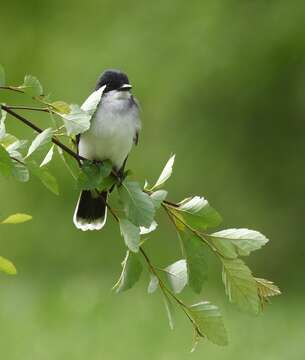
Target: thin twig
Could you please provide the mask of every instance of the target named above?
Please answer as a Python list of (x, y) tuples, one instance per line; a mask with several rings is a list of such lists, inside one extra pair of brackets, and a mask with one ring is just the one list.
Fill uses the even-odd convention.
[(165, 200), (162, 202), (173, 207), (178, 208), (179, 206), (179, 205), (170, 201)]
[[(21, 121), (26, 125), (34, 130), (39, 133), (43, 133), (43, 130), (24, 117), (18, 114), (5, 105), (1, 105), (1, 106), (6, 112), (10, 114), (14, 117)], [(80, 160), (87, 160), (75, 152), (62, 143), (57, 139), (53, 137), (52, 136), (51, 141), (77, 160), (80, 165)]]
[(10, 158), (15, 161), (23, 165), (25, 165), (22, 161), (16, 158), (11, 156)]
[(35, 111), (44, 112), (48, 112), (50, 111), (49, 108), (32, 107), (26, 106), (16, 106), (6, 105), (7, 108), (14, 110), (26, 110)]
[(9, 86), (0, 86), (0, 89), (7, 90), (15, 91), (16, 92), (23, 93), (25, 92), (15, 87)]

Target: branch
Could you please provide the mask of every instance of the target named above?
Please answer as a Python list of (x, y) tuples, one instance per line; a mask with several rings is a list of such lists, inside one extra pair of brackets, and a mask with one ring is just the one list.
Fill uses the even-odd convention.
[[(43, 133), (43, 130), (37, 126), (27, 119), (20, 115), (15, 112), (8, 107), (4, 105), (1, 105), (2, 109), (25, 124), (26, 125), (34, 130), (39, 133)], [(63, 151), (67, 152), (70, 156), (74, 157), (80, 165), (80, 160), (88, 160), (81, 156), (62, 143), (57, 139), (53, 136), (51, 139), (53, 143), (60, 147)]]
[(0, 89), (9, 90), (21, 93), (23, 93), (25, 92), (15, 87), (11, 86), (0, 86)]
[[(31, 121), (11, 110), (12, 107), (1, 104), (0, 103), (0, 108), (4, 109), (5, 111), (22, 122), (26, 125), (34, 130), (39, 133), (43, 133), (43, 130), (31, 122)], [(86, 161), (90, 160), (83, 157), (78, 154), (65, 145), (61, 142), (55, 137), (53, 136), (51, 139), (52, 142), (58, 146), (64, 151), (74, 158), (75, 158), (79, 165), (81, 165), (81, 161)], [(112, 173), (119, 181), (121, 180), (117, 172), (113, 169), (112, 168)], [(44, 111), (44, 109), (38, 108), (36, 110), (40, 111), (48, 112), (51, 110), (47, 109)], [(35, 109), (35, 108), (21, 107), (23, 108), (31, 109), (31, 110)]]
[(5, 105), (7, 108), (17, 110), (28, 110), (33, 111), (48, 112), (49, 114), (50, 110), (53, 112), (51, 109), (45, 108), (36, 107), (22, 106), (17, 106)]

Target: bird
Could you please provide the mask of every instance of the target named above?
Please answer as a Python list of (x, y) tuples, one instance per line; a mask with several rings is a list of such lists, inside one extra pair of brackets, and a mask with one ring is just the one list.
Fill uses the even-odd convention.
[[(110, 161), (115, 171), (120, 174), (123, 174), (125, 165), (129, 154), (133, 146), (138, 144), (139, 134), (141, 129), (140, 110), (139, 104), (132, 94), (131, 90), (132, 86), (129, 81), (127, 74), (119, 70), (113, 69), (107, 69), (98, 78), (94, 92), (103, 90), (101, 99), (91, 119), (89, 129), (76, 137), (78, 155), (89, 160), (100, 162), (106, 160)], [(107, 216), (107, 203), (108, 191), (104, 191), (98, 194), (94, 191), (88, 190), (82, 190), (78, 199), (73, 218), (74, 225), (79, 229), (84, 231), (91, 230), (99, 230), (103, 228), (106, 222)], [(86, 108), (86, 102), (90, 102), (90, 95), (81, 107)]]

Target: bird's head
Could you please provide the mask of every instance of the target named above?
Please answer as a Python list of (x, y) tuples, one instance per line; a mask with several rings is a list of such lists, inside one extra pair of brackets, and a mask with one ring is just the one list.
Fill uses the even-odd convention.
[(126, 74), (118, 70), (111, 69), (103, 72), (98, 79), (95, 90), (97, 90), (103, 86), (106, 86), (104, 92), (105, 93), (115, 90), (120, 92), (129, 91), (132, 87)]

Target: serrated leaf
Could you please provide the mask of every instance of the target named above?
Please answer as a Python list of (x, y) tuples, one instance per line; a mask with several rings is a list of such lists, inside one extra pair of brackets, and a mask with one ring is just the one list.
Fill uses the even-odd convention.
[(91, 117), (92, 117), (96, 110), (101, 100), (104, 90), (106, 87), (106, 85), (105, 85), (100, 88), (92, 93), (86, 100), (83, 104), (82, 103), (81, 109), (89, 113)]
[(55, 101), (50, 104), (54, 111), (63, 114), (69, 114), (71, 110), (69, 104), (63, 101)]
[(153, 223), (155, 213), (155, 209), (152, 201), (150, 197), (145, 193), (142, 190), (137, 182), (124, 181), (118, 190), (123, 206), (123, 208), (127, 218), (134, 224), (137, 226), (149, 227)]
[(42, 167), (46, 165), (52, 160), (54, 152), (54, 145), (52, 145), (45, 157), (40, 165), (40, 167)]
[(71, 104), (70, 107), (70, 112), (67, 114), (57, 113), (58, 115), (62, 117), (65, 127), (69, 136), (77, 135), (82, 133), (89, 129), (91, 116), (89, 113), (83, 110), (77, 105), (75, 104)]
[(5, 177), (7, 177), (11, 175), (13, 170), (13, 164), (9, 154), (4, 148), (4, 147), (0, 145), (0, 174), (4, 176)]
[(276, 285), (271, 281), (265, 279), (259, 278), (255, 278), (255, 279), (257, 286), (258, 291), (258, 295), (260, 299), (262, 308), (263, 308), (265, 304), (269, 302), (269, 297), (281, 295), (281, 292), (278, 286)]
[(113, 288), (114, 289), (115, 289), (117, 293), (125, 291), (133, 287), (134, 285), (139, 279), (142, 272), (142, 265), (138, 258), (138, 254), (132, 253), (134, 252), (127, 251), (126, 257), (125, 258), (122, 263), (122, 265), (123, 269), (120, 277), (118, 281)]
[(251, 271), (245, 264), (242, 260), (238, 259), (222, 259), (223, 267), (222, 279), (225, 286), (226, 293), (229, 298), (230, 302), (234, 303), (242, 310), (248, 311), (254, 313), (259, 313), (259, 301), (257, 288), (255, 279), (252, 275)]
[(257, 231), (241, 228), (243, 229), (229, 229), (220, 231), (209, 235), (209, 237), (214, 245), (220, 252), (223, 256), (231, 258), (235, 258), (239, 255), (244, 256), (248, 256), (251, 252), (259, 249), (263, 246), (269, 241), (264, 235)]
[(28, 157), (34, 153), (38, 148), (50, 142), (52, 138), (53, 134), (53, 132), (52, 128), (48, 128), (43, 131), (43, 132), (38, 134), (32, 142), (28, 150), (26, 157)]
[(7, 113), (6, 111), (1, 108), (0, 115), (0, 140), (1, 140), (5, 137), (6, 133), (5, 121)]
[(195, 304), (189, 307), (189, 311), (197, 326), (198, 327), (199, 335), (203, 337), (207, 337), (210, 341), (218, 345), (224, 346), (228, 344), (227, 334), (224, 326), (223, 319), (218, 307), (214, 305), (207, 301), (204, 301), (197, 304)]
[(145, 235), (150, 233), (156, 230), (156, 229), (158, 225), (156, 221), (153, 221), (151, 225), (147, 228), (142, 226), (140, 228), (140, 235)]
[(194, 292), (199, 294), (201, 292), (203, 284), (206, 282), (207, 278), (208, 270), (207, 263), (205, 258), (206, 254), (206, 247), (204, 243), (196, 236), (192, 236), (188, 237), (184, 235), (182, 238), (185, 251), (187, 264), (188, 282), (190, 286)]
[(4, 86), (5, 84), (5, 72), (4, 68), (0, 63), (0, 86)]
[(150, 196), (153, 202), (156, 209), (159, 209), (162, 203), (166, 198), (168, 193), (166, 190), (158, 190), (154, 192), (150, 195)]
[(16, 180), (21, 182), (25, 182), (29, 181), (30, 176), (28, 168), (24, 165), (18, 162), (14, 162), (13, 160), (13, 166), (12, 175)]
[(156, 189), (163, 185), (170, 177), (172, 173), (175, 159), (175, 155), (173, 155), (168, 161), (162, 171), (157, 181), (153, 187), (152, 189)]
[(186, 223), (191, 227), (195, 229), (201, 230), (205, 230), (210, 227), (215, 227), (219, 225), (222, 221), (221, 217), (217, 211), (209, 205), (208, 201), (202, 197), (196, 196), (192, 198), (187, 198), (178, 204), (179, 206), (175, 211), (179, 211), (183, 218), (185, 223)]
[(19, 87), (21, 89), (27, 94), (30, 96), (34, 97), (38, 96), (43, 95), (43, 89), (41, 84), (38, 79), (34, 76), (30, 75), (26, 75), (24, 79), (24, 81), (23, 85)]
[(16, 214), (11, 215), (1, 222), (3, 224), (17, 224), (26, 222), (32, 219), (32, 216), (27, 214), (18, 213)]
[(155, 275), (151, 273), (150, 276), (150, 280), (147, 291), (150, 295), (151, 294), (157, 290), (159, 285), (159, 281), (156, 275)]
[(130, 250), (134, 252), (138, 252), (139, 251), (140, 241), (140, 231), (139, 227), (136, 226), (126, 219), (119, 219), (120, 230), (121, 234), (123, 237), (126, 245)]
[(172, 304), (166, 293), (165, 294), (162, 290), (163, 299), (166, 312), (167, 315), (170, 328), (172, 331), (174, 328), (174, 318), (173, 313), (174, 315), (174, 309)]
[(30, 162), (27, 162), (28, 167), (33, 174), (39, 179), (46, 188), (56, 195), (59, 195), (59, 189), (58, 184), (56, 179), (49, 171), (44, 168), (40, 168), (37, 163), (33, 161), (28, 161)]
[(9, 275), (16, 275), (17, 273), (17, 271), (13, 263), (7, 259), (1, 256), (0, 257), (0, 271), (4, 272)]
[(187, 270), (186, 262), (183, 258), (170, 265), (164, 269), (167, 275), (167, 277), (169, 281), (174, 292), (175, 293), (180, 293), (184, 288), (188, 281)]
[(109, 176), (112, 170), (112, 164), (108, 161), (104, 161), (100, 163), (95, 163), (91, 161), (84, 161), (81, 168), (81, 172), (78, 177), (77, 181), (79, 189), (92, 190), (100, 187), (104, 187), (103, 181)]

